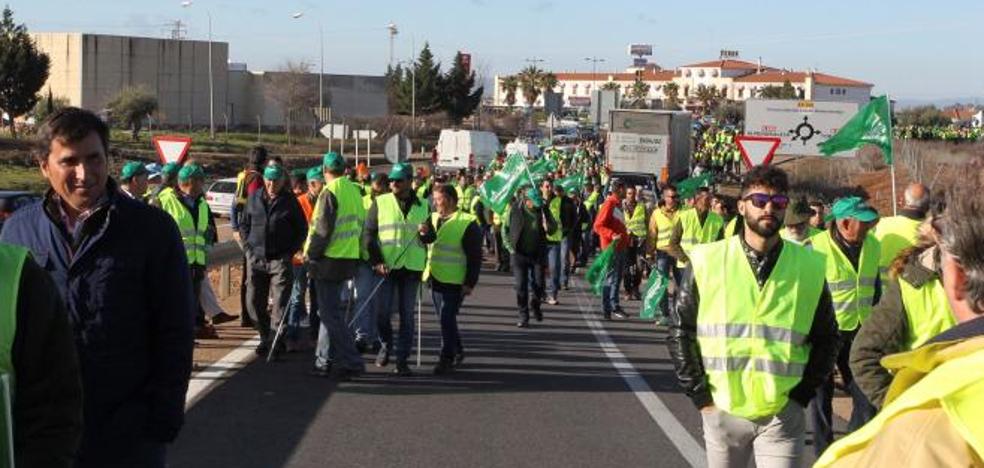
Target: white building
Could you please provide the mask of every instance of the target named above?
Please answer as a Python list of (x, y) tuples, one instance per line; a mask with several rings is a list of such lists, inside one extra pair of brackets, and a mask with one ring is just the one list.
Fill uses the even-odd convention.
[[(872, 84), (813, 71), (799, 72), (780, 69), (740, 60), (726, 59), (683, 65), (674, 70), (659, 70), (651, 68), (641, 72), (641, 79), (650, 86), (648, 99), (665, 99), (663, 86), (671, 82), (677, 85), (680, 102), (691, 107), (696, 105), (696, 93), (701, 85), (722, 91), (727, 99), (740, 101), (757, 96), (765, 86), (782, 86), (787, 80), (804, 100), (855, 102), (861, 104), (869, 102)], [(564, 95), (565, 105), (572, 107), (590, 106), (591, 92), (611, 82), (620, 87), (623, 97), (637, 78), (636, 73), (630, 72), (623, 73), (557, 72), (558, 86), (553, 90)], [(503, 76), (496, 75), (493, 104), (506, 107), (506, 92), (502, 87)], [(517, 89), (514, 106), (528, 106), (521, 92)], [(542, 106), (542, 96), (534, 104), (535, 108)]]

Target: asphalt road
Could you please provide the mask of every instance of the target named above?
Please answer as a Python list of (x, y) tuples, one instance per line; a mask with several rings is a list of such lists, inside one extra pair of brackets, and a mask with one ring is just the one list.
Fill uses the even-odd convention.
[[(485, 270), (475, 293), (467, 300), (460, 319), (467, 359), (459, 371), (450, 376), (432, 376), (440, 335), (427, 292), (423, 304), (423, 364), (412, 378), (400, 378), (373, 366), (366, 354), (368, 374), (354, 381), (341, 384), (305, 375), (313, 362), (310, 354), (292, 354), (276, 363), (251, 362), (225, 378), (188, 410), (185, 428), (170, 452), (171, 467), (259, 467), (506, 466), (571, 467), (700, 466), (703, 456), (699, 413), (678, 389), (665, 346), (665, 331), (637, 319), (621, 322), (599, 322), (599, 300), (583, 290), (583, 277), (574, 290), (562, 293), (559, 306), (544, 306), (545, 320), (527, 329), (516, 329), (515, 300), (510, 277)], [(637, 312), (639, 302), (627, 302), (627, 311)]]

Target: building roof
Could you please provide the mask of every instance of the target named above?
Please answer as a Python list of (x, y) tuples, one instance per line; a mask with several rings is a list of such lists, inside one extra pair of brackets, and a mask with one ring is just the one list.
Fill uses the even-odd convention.
[[(681, 68), (717, 68), (726, 69), (755, 70), (761, 67), (758, 64), (741, 60), (724, 59), (722, 60), (716, 60), (697, 63), (681, 66)], [(767, 69), (770, 67), (761, 66), (762, 69)]]
[[(766, 71), (734, 78), (735, 83), (781, 83), (788, 81), (791, 83), (802, 83), (806, 81), (807, 72), (800, 72), (779, 70), (777, 71)], [(831, 86), (858, 87), (870, 87), (874, 85), (864, 82), (822, 73), (814, 72), (813, 77), (816, 84)]]
[(943, 113), (952, 120), (957, 121), (964, 121), (971, 120), (979, 111), (972, 107), (968, 107), (954, 106), (943, 110)]
[[(635, 73), (622, 73), (600, 72), (596, 73), (586, 72), (554, 73), (559, 81), (607, 81), (610, 76), (615, 81), (634, 81), (636, 77)], [(670, 81), (677, 75), (675, 71), (669, 70), (654, 71), (650, 70), (643, 71), (642, 77), (644, 81)]]

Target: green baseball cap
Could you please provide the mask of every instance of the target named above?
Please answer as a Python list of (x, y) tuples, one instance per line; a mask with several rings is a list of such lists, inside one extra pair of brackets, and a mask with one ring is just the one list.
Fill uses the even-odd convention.
[(196, 164), (190, 164), (181, 168), (181, 169), (178, 173), (178, 181), (186, 181), (192, 178), (196, 178), (205, 179), (205, 174), (204, 169), (200, 166)]
[(410, 180), (413, 176), (412, 167), (405, 163), (398, 163), (393, 165), (388, 175), (389, 180), (393, 181), (396, 180)]
[(126, 182), (136, 176), (148, 174), (146, 167), (140, 162), (131, 161), (126, 163), (121, 170), (120, 179)]
[(161, 174), (165, 177), (169, 177), (178, 174), (181, 168), (179, 164), (174, 162), (170, 162), (166, 164), (161, 168)]
[(308, 181), (319, 181), (324, 182), (323, 171), (321, 167), (313, 167), (308, 169), (306, 175)]
[(263, 174), (264, 179), (269, 180), (278, 180), (284, 178), (286, 174), (283, 168), (277, 165), (273, 165), (265, 168)]
[(863, 222), (870, 222), (878, 219), (878, 213), (859, 197), (854, 196), (838, 199), (834, 204), (829, 215), (825, 219), (826, 221), (837, 220), (848, 218), (854, 218)]
[(330, 169), (335, 170), (339, 170), (344, 169), (346, 163), (343, 157), (337, 153), (332, 151), (325, 154), (323, 158), (323, 166)]
[(293, 178), (299, 179), (303, 178), (306, 179), (307, 175), (307, 169), (301, 168), (296, 168), (290, 171), (290, 176)]

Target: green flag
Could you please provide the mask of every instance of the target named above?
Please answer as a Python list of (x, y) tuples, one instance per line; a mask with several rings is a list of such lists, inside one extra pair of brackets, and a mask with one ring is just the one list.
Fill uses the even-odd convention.
[(568, 193), (572, 190), (580, 189), (584, 184), (583, 179), (583, 175), (578, 173), (579, 174), (573, 174), (567, 177), (559, 179), (555, 181), (555, 185), (563, 188), (564, 192)]
[(535, 182), (537, 183), (543, 179), (550, 172), (556, 171), (557, 165), (555, 162), (548, 158), (544, 157), (537, 160), (530, 164), (529, 165), (529, 171)]
[(506, 207), (513, 198), (517, 189), (529, 182), (525, 160), (522, 155), (514, 154), (507, 157), (502, 169), (496, 172), (491, 179), (484, 182), (478, 189), (478, 194), (483, 203), (499, 215), (503, 215)]
[(710, 185), (712, 177), (712, 172), (706, 172), (706, 173), (680, 181), (676, 185), (677, 191), (681, 199), (687, 199), (692, 197), (695, 195), (697, 188)]
[(640, 317), (644, 319), (651, 319), (657, 316), (659, 304), (665, 294), (668, 284), (667, 278), (657, 269), (654, 268), (648, 279), (644, 295), (642, 300), (643, 304), (640, 313)]
[(613, 242), (600, 253), (592, 263), (586, 273), (585, 279), (591, 286), (592, 290), (595, 295), (601, 295), (607, 273), (611, 268), (611, 264), (614, 253), (616, 242)]
[(886, 164), (893, 165), (892, 142), (892, 130), (890, 104), (887, 96), (883, 95), (872, 100), (856, 114), (834, 135), (818, 145), (819, 150), (826, 156), (839, 152), (857, 149), (866, 144), (872, 144), (880, 147)]
[(14, 458), (12, 404), (12, 398), (11, 394), (12, 388), (10, 375), (5, 373), (0, 373), (0, 467), (14, 467)]

